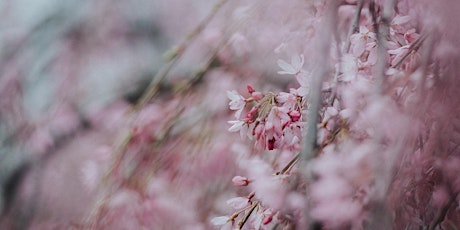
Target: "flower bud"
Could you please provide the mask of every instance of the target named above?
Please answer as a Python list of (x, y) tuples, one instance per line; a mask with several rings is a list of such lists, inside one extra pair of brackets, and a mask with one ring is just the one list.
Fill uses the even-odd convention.
[(247, 87), (247, 89), (250, 95), (251, 94), (254, 92), (255, 92), (255, 90), (252, 85), (248, 84)]
[(232, 181), (235, 187), (236, 186), (247, 186), (249, 183), (249, 179), (245, 177), (240, 176), (237, 176), (233, 177)]

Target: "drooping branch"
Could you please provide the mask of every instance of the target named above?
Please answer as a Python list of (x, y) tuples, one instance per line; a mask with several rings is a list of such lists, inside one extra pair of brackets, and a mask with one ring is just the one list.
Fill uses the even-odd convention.
[(355, 13), (347, 36), (345, 45), (343, 51), (345, 52), (343, 53), (348, 53), (351, 45), (350, 37), (356, 32), (358, 32), (359, 24), (359, 20), (360, 18), (364, 0), (359, 0), (357, 4)]
[(317, 146), (317, 128), (318, 114), (321, 104), (321, 96), (323, 79), (329, 73), (329, 65), (330, 45), (332, 41), (333, 32), (336, 28), (335, 27), (337, 19), (337, 8), (338, 6), (336, 2), (330, 2), (329, 8), (324, 16), (323, 29), (319, 31), (317, 39), (317, 51), (318, 57), (314, 65), (314, 73), (311, 82), (308, 104), (308, 111), (307, 120), (308, 124), (306, 128), (306, 134), (302, 145), (301, 160), (306, 161), (314, 157)]
[(211, 11), (199, 24), (186, 38), (180, 45), (174, 48), (168, 56), (171, 59), (168, 64), (161, 69), (154, 77), (150, 83), (147, 89), (138, 102), (135, 106), (135, 110), (141, 108), (157, 94), (160, 84), (163, 80), (168, 74), (182, 56), (191, 43), (204, 29), (214, 17), (217, 13), (228, 0), (221, 0), (215, 5)]

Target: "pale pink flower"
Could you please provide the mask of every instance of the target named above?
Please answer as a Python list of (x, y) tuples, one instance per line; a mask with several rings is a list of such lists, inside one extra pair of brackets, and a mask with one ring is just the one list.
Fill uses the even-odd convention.
[(392, 55), (394, 55), (392, 59), (391, 64), (393, 66), (401, 60), (404, 55), (408, 52), (409, 46), (410, 45), (406, 45), (404, 46), (403, 46), (393, 50), (389, 50), (388, 53)]
[(329, 120), (330, 118), (335, 116), (338, 115), (338, 110), (336, 108), (332, 107), (327, 107), (325, 111), (325, 115), (323, 119), (324, 120)]
[(408, 30), (408, 31), (404, 33), (404, 39), (406, 43), (407, 44), (411, 44), (417, 40), (420, 36), (420, 34), (416, 33), (416, 29), (412, 29)]
[(410, 16), (406, 16), (396, 15), (393, 19), (390, 25), (390, 34), (393, 35), (397, 33), (404, 34), (407, 30), (404, 25), (406, 25), (409, 21), (410, 23), (411, 18)]
[(358, 65), (356, 57), (353, 57), (355, 56), (349, 54), (345, 54), (341, 59), (341, 70), (339, 70), (343, 73), (340, 76), (340, 80), (344, 82), (350, 82), (354, 80), (356, 78), (358, 70)]
[(360, 26), (359, 33), (355, 34), (354, 34), (350, 37), (350, 41), (352, 46), (351, 52), (354, 56), (358, 58), (359, 57), (363, 54), (366, 49), (367, 42), (368, 43), (374, 41), (376, 41), (376, 37), (375, 33), (371, 32), (370, 32), (368, 28), (364, 26)]
[(283, 143), (290, 147), (296, 147), (300, 142), (301, 132), (301, 128), (297, 125), (291, 125), (284, 129), (283, 139)]
[(283, 60), (279, 59), (277, 62), (282, 71), (278, 71), (278, 74), (284, 75), (286, 74), (295, 75), (301, 72), (302, 68), (304, 64), (304, 56), (302, 55), (299, 56), (295, 55), (291, 57), (291, 62), (290, 64)]
[(239, 119), (242, 111), (243, 110), (246, 103), (244, 97), (239, 94), (234, 90), (230, 91), (227, 91), (227, 95), (230, 100), (229, 105), (231, 110), (236, 110), (235, 116), (238, 120)]
[(370, 65), (372, 65), (371, 66), (376, 64), (378, 56), (377, 47), (377, 43), (373, 41), (366, 44), (366, 49), (368, 52), (367, 59), (365, 64)]
[[(293, 93), (280, 92), (276, 97), (276, 101), (283, 104), (283, 107), (285, 107), (289, 109), (289, 110), (293, 110), (296, 106), (297, 102), (297, 98), (295, 94)], [(291, 90), (292, 92), (292, 89)]]
[(265, 125), (265, 129), (268, 130), (273, 129), (275, 133), (279, 136), (283, 135), (282, 134), (282, 130), (287, 123), (290, 122), (291, 118), (288, 114), (289, 110), (285, 107), (281, 107), (273, 106), (271, 111), (267, 117)]
[(303, 71), (296, 75), (296, 78), (300, 86), (297, 90), (298, 95), (303, 97), (308, 95), (310, 90), (310, 75)]

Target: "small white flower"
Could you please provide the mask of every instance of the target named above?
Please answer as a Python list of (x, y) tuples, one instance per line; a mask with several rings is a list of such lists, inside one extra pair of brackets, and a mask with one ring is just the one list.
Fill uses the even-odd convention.
[(246, 103), (244, 97), (239, 94), (234, 90), (230, 91), (227, 91), (227, 95), (230, 100), (229, 105), (231, 110), (236, 110), (235, 115), (236, 118), (239, 119), (242, 111), (243, 110)]
[(245, 122), (243, 121), (235, 120), (237, 121), (228, 121), (229, 124), (233, 124), (232, 125), (228, 130), (228, 131), (233, 132), (235, 132), (240, 131)]
[(283, 60), (279, 59), (277, 62), (282, 71), (278, 71), (278, 74), (283, 74), (281, 75), (287, 74), (294, 75), (298, 74), (301, 70), (304, 64), (304, 57), (303, 55), (297, 56), (296, 55), (291, 57), (291, 62), (290, 64)]

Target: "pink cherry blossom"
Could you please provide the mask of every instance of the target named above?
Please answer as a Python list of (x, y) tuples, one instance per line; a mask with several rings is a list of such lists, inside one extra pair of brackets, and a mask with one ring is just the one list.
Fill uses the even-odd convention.
[(364, 26), (360, 26), (359, 31), (359, 33), (355, 34), (353, 34), (350, 38), (350, 39), (352, 46), (352, 52), (351, 52), (354, 56), (355, 57), (359, 57), (363, 54), (366, 49), (366, 45), (370, 42), (376, 41), (376, 36), (374, 32), (370, 32), (368, 28)]

